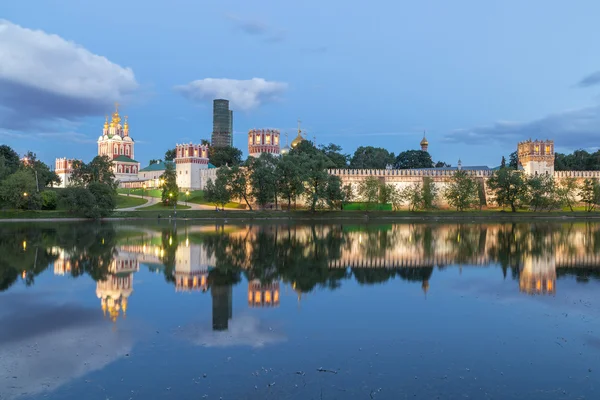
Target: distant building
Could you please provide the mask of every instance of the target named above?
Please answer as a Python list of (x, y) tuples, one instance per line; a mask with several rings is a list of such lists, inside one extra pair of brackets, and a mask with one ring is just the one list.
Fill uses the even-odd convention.
[(279, 306), (280, 300), (280, 286), (279, 281), (273, 281), (270, 283), (262, 283), (257, 278), (248, 283), (248, 305), (251, 307), (275, 307)]
[(540, 175), (545, 174), (550, 175), (554, 175), (554, 161), (555, 159), (554, 144), (553, 140), (533, 140), (535, 141), (529, 140), (518, 143), (518, 160), (524, 171), (529, 175)]
[(189, 144), (176, 144), (176, 156), (175, 160), (177, 179), (177, 184), (180, 189), (197, 190), (203, 189), (210, 178), (213, 182), (216, 178), (216, 168), (209, 163), (209, 149), (208, 145), (196, 144), (191, 143)]
[(103, 129), (103, 133), (98, 139), (98, 156), (107, 156), (112, 159), (113, 171), (117, 180), (123, 182), (123, 181), (138, 180), (139, 162), (135, 161), (134, 156), (134, 142), (129, 133), (129, 127), (126, 115), (123, 126), (121, 123), (121, 118), (118, 111), (118, 103), (109, 124), (107, 115)]
[(423, 138), (420, 143), (421, 150), (427, 152), (428, 150), (428, 139), (427, 141), (426, 137), (424, 132)]
[(72, 165), (75, 160), (76, 159), (58, 158), (55, 161), (55, 172), (59, 177), (61, 179), (61, 183), (57, 187), (65, 188), (65, 187), (69, 186), (73, 170)]
[(211, 138), (211, 145), (214, 147), (222, 147), (233, 146), (233, 112), (229, 108), (229, 101), (224, 99), (215, 99), (213, 102), (213, 130)]
[(280, 155), (280, 131), (275, 129), (253, 129), (248, 132), (248, 154), (253, 157), (258, 157), (263, 153), (269, 153), (275, 155)]

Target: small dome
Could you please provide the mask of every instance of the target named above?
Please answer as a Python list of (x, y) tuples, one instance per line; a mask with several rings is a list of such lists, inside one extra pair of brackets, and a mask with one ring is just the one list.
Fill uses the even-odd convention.
[(286, 145), (287, 146), (283, 147), (280, 151), (280, 154), (284, 155), (289, 153), (290, 149), (290, 147)]
[(298, 135), (291, 143), (291, 148), (295, 148), (300, 142), (304, 141), (304, 138), (302, 137), (300, 133), (298, 133)]
[(117, 140), (117, 141), (122, 140), (121, 136), (117, 135), (113, 135), (112, 139)]
[(104, 138), (103, 134), (102, 136), (101, 134), (98, 139), (98, 141), (102, 141)]
[(425, 136), (424, 136), (420, 143), (421, 146), (428, 145), (428, 142)]
[(128, 141), (129, 142), (134, 141), (130, 138), (132, 137), (127, 136), (123, 138), (124, 141)]

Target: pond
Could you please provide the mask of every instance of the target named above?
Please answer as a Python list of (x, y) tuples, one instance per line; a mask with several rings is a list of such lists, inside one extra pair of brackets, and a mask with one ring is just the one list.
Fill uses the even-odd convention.
[(428, 224), (287, 224), (204, 225), (186, 221), (155, 223), (49, 223), (0, 225), (0, 399), (438, 399), (600, 399), (600, 223)]

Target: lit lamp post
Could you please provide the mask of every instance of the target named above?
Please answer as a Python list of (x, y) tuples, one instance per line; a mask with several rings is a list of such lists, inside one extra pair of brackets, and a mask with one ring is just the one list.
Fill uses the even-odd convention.
[(174, 216), (176, 219), (176, 202), (173, 201), (173, 193), (169, 193), (170, 202), (171, 200), (173, 203)]
[(23, 196), (27, 201), (28, 199), (28, 194), (29, 193), (25, 192), (24, 191)]
[(142, 198), (144, 199), (146, 187), (146, 183), (143, 183), (143, 193)]
[(186, 206), (187, 206), (189, 194), (190, 194), (189, 189), (188, 192), (187, 190), (185, 194), (186, 196)]

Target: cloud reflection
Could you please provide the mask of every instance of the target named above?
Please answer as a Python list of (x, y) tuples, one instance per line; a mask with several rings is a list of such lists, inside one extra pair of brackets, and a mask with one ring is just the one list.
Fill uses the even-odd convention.
[(0, 377), (0, 398), (12, 399), (54, 390), (74, 379), (103, 368), (131, 351), (132, 343), (130, 338), (118, 331), (111, 331), (111, 327), (98, 315), (97, 310), (68, 304), (63, 305), (49, 304), (42, 297), (34, 301), (21, 295), (3, 295), (0, 311), (0, 324), (3, 328), (0, 332), (0, 369), (3, 373)]
[(272, 329), (257, 318), (249, 315), (233, 318), (229, 325), (228, 331), (212, 331), (210, 324), (195, 325), (191, 325), (185, 328), (181, 332), (182, 336), (197, 346), (212, 347), (251, 346), (249, 347), (260, 348), (266, 345), (284, 342), (287, 341), (287, 337), (283, 334)]

